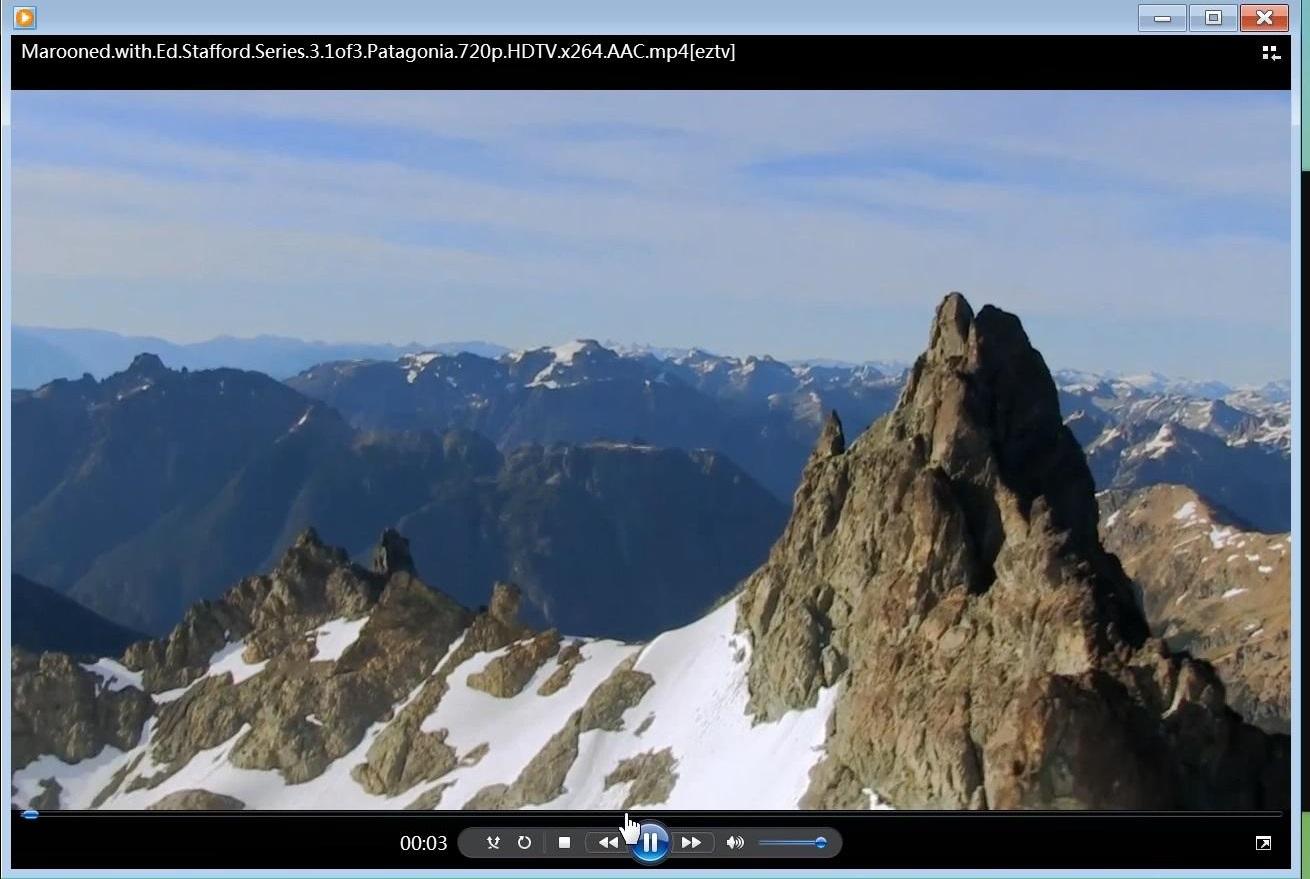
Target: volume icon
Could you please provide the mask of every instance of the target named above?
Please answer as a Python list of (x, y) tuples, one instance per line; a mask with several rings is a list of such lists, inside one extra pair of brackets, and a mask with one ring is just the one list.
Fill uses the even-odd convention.
[(726, 839), (725, 843), (729, 848), (734, 850), (744, 848), (745, 842), (744, 838), (739, 835), (732, 835)]

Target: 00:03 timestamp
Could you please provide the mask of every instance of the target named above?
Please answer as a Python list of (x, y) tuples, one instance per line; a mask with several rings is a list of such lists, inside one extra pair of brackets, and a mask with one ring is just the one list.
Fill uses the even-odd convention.
[(402, 835), (400, 839), (400, 850), (407, 852), (443, 852), (447, 850), (447, 837), (443, 835)]

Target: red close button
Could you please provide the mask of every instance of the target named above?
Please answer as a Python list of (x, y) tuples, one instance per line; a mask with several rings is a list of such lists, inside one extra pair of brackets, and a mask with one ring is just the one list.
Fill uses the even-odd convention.
[(1241, 4), (1240, 9), (1240, 30), (1244, 31), (1265, 32), (1284, 32), (1289, 30), (1289, 4)]

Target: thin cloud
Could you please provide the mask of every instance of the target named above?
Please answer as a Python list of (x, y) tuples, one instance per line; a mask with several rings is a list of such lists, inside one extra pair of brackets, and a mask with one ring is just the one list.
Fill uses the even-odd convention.
[[(181, 339), (264, 333), (375, 340), (487, 337), (512, 345), (540, 344), (568, 335), (705, 345), (721, 350), (856, 359), (911, 355), (921, 340), (906, 333), (947, 288), (1037, 316), (1079, 321), (1202, 321), (1200, 328), (1144, 349), (1139, 334), (1109, 332), (1092, 367), (1178, 369), (1214, 361), (1202, 349), (1239, 323), (1257, 343), (1227, 354), (1218, 377), (1262, 378), (1287, 374), (1290, 237), (1287, 102), (1262, 95), (843, 93), (55, 94), (15, 95), (15, 320), (21, 323), (93, 326)], [(1048, 358), (1063, 363), (1095, 355), (1067, 339)], [(159, 308), (170, 290), (188, 299), (186, 310)], [(775, 331), (760, 315), (789, 316), (786, 332)]]

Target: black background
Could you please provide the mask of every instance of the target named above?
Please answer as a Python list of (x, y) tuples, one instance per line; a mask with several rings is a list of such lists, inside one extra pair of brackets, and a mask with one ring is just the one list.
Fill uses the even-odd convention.
[[(12, 89), (447, 89), (451, 88), (610, 89), (1291, 89), (1290, 36), (1140, 34), (1117, 36), (502, 36), (78, 36), (11, 36)], [(314, 43), (382, 42), (415, 47), (485, 41), (501, 46), (524, 41), (627, 43), (674, 46), (693, 41), (701, 45), (736, 43), (736, 60), (695, 62), (574, 60), (489, 61), (315, 60), (23, 60), (20, 48), (28, 43), (63, 47), (175, 42), (309, 46)], [(1278, 45), (1281, 62), (1262, 60), (1264, 45)]]
[[(939, 868), (1219, 868), (1290, 868), (1291, 820), (1282, 813), (1248, 813), (824, 812), (699, 813), (643, 810), (639, 815), (685, 830), (701, 827), (803, 826), (808, 823), (836, 828), (844, 838), (841, 852), (831, 860), (711, 860), (682, 856), (667, 858), (661, 868), (803, 867), (808, 869)], [(14, 868), (265, 868), (438, 868), (482, 869), (544, 867), (607, 869), (636, 866), (635, 861), (555, 858), (524, 860), (465, 859), (455, 849), (459, 830), (471, 826), (536, 827), (618, 828), (619, 815), (599, 812), (245, 812), (223, 813), (167, 812), (55, 812), (28, 821), (15, 811), (10, 818)], [(401, 851), (401, 835), (446, 834), (449, 848), (445, 853)], [(1256, 834), (1273, 836), (1272, 852), (1255, 852)]]

